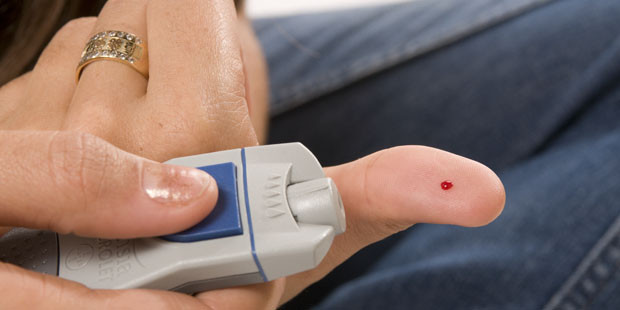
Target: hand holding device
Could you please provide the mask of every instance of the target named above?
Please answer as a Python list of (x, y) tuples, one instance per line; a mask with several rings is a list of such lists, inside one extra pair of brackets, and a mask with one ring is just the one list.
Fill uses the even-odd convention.
[(82, 283), (91, 288), (115, 289), (138, 288), (151, 288), (172, 290), (190, 293), (218, 288), (264, 282), (316, 267), (327, 252), (335, 235), (345, 231), (345, 217), (341, 199), (333, 181), (325, 176), (319, 163), (305, 147), (298, 143), (286, 144), (252, 147), (173, 159), (166, 163), (182, 166), (196, 167), (209, 173), (218, 182), (219, 194), (218, 201), (212, 213), (197, 225), (182, 232), (157, 238), (111, 240), (79, 237), (74, 235), (57, 235), (51, 232), (20, 229), (6, 235), (0, 241), (0, 258), (24, 267)]

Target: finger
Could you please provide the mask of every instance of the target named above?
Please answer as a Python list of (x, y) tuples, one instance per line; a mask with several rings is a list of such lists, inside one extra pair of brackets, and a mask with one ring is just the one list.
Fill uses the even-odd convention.
[(206, 1), (177, 1), (172, 7), (167, 0), (149, 2), (147, 10), (147, 20), (149, 43), (150, 78), (147, 93), (148, 109), (136, 107), (133, 120), (143, 132), (161, 132), (162, 141), (171, 141), (183, 147), (171, 148), (188, 154), (234, 148), (257, 144), (256, 138), (249, 116), (246, 101), (245, 82), (236, 22), (236, 13), (233, 2), (228, 0)]
[[(128, 105), (144, 95), (147, 83), (145, 78), (128, 64), (109, 60), (99, 60), (87, 65), (82, 72), (69, 112), (68, 128), (89, 132), (107, 139), (117, 124), (123, 123), (119, 120), (124, 114)], [(145, 14), (146, 14), (146, 0), (111, 0), (106, 3), (99, 15), (96, 23), (89, 36), (105, 31), (122, 31), (134, 34), (146, 42), (147, 38)], [(93, 122), (95, 115), (97, 119)]]
[(74, 233), (85, 236), (94, 236), (104, 238), (129, 238), (167, 234), (181, 230), (197, 223), (211, 211), (217, 198), (217, 186), (209, 175), (197, 169), (159, 164), (122, 151), (104, 141), (89, 134), (70, 132), (15, 132), (0, 132), (0, 180), (4, 181), (0, 189), (0, 225), (48, 229), (62, 233)]
[(3, 129), (21, 129), (56, 130), (61, 127), (66, 110), (70, 103), (75, 89), (75, 69), (83, 47), (95, 23), (96, 18), (81, 18), (70, 21), (59, 30), (42, 53), (28, 79), (28, 83), (24, 90), (25, 95), (20, 103), (20, 109), (10, 117), (4, 125)]
[[(339, 187), (342, 194), (349, 202), (351, 209), (346, 210), (352, 221), (370, 222), (387, 226), (388, 231), (395, 226), (405, 228), (415, 223), (451, 224), (465, 226), (477, 226), (486, 225), (500, 214), (504, 204), (505, 195), (502, 183), (492, 170), (477, 162), (454, 154), (433, 148), (421, 146), (404, 146), (379, 152), (352, 163), (328, 169), (327, 174), (333, 177)], [(442, 185), (446, 180), (453, 186), (446, 190)], [(354, 180), (360, 176), (364, 178)]]
[(187, 0), (177, 1), (173, 7), (165, 0), (157, 0), (149, 2), (147, 14), (148, 29), (151, 49), (150, 58), (151, 72), (154, 76), (149, 87), (158, 92), (170, 93), (177, 89), (198, 95), (209, 93), (215, 94), (219, 92), (235, 95), (243, 95), (238, 93), (243, 90), (244, 79), (242, 62), (237, 30), (237, 20), (234, 2), (225, 0), (204, 1), (196, 0)]
[[(505, 193), (501, 181), (490, 169), (479, 163), (466, 158), (433, 148), (418, 146), (406, 146), (381, 151), (351, 163), (326, 169), (327, 175), (333, 178), (339, 189), (347, 213), (347, 232), (335, 238), (330, 250), (320, 265), (315, 269), (289, 278), (284, 300), (288, 300), (302, 289), (322, 277), (361, 248), (417, 223), (451, 224), (465, 226), (480, 226), (489, 223), (501, 213), (505, 200)], [(441, 184), (448, 179), (454, 185), (446, 191)]]
[(281, 278), (270, 282), (245, 286), (204, 292), (197, 295), (200, 300), (211, 309), (276, 309), (285, 287), (285, 278)]
[(160, 309), (210, 309), (198, 299), (190, 296), (172, 292), (149, 290), (91, 290), (80, 284), (52, 276), (25, 270), (9, 264), (0, 263), (0, 276), (4, 281), (0, 281), (0, 289), (5, 295), (11, 298), (0, 298), (0, 309), (147, 309), (151, 310)]
[(26, 92), (28, 83), (33, 72), (28, 72), (0, 87), (0, 128), (4, 128), (7, 121), (10, 120), (13, 113), (21, 104), (25, 99), (27, 92)]

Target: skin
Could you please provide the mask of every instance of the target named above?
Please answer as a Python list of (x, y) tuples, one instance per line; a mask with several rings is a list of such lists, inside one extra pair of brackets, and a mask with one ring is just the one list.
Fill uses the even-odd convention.
[[(44, 51), (33, 71), (14, 80), (0, 89), (0, 180), (12, 180), (0, 186), (0, 225), (29, 227), (103, 238), (127, 238), (161, 235), (181, 230), (194, 224), (210, 212), (217, 198), (217, 186), (206, 174), (190, 168), (173, 167), (157, 163), (175, 157), (254, 145), (264, 141), (267, 128), (267, 101), (266, 66), (248, 19), (236, 12), (232, 1), (221, 0), (205, 1), (179, 0), (173, 5), (164, 0), (108, 1), (98, 17), (74, 20), (61, 29)], [(315, 269), (267, 283), (206, 292), (193, 296), (154, 290), (91, 290), (77, 283), (25, 270), (9, 264), (0, 264), (0, 291), (11, 298), (0, 298), (0, 308), (114, 309), (120, 308), (180, 309), (273, 309), (321, 278), (361, 248), (417, 223), (429, 223), (480, 226), (489, 223), (501, 213), (506, 197), (499, 178), (483, 164), (440, 150), (421, 146), (403, 146), (378, 152), (350, 163), (324, 169), (339, 187), (347, 215), (347, 231), (336, 238), (325, 259)], [(136, 34), (149, 43), (149, 81), (128, 66), (114, 62), (98, 61), (86, 67), (78, 84), (74, 80), (74, 70), (84, 45), (90, 36), (102, 30), (122, 30)], [(440, 182), (450, 179), (455, 186), (448, 191), (441, 190)], [(152, 193), (179, 193), (179, 199)]]

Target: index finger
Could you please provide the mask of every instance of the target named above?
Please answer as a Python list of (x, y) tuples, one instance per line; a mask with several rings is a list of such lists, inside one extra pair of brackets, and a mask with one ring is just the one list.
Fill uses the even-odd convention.
[(18, 131), (0, 132), (0, 226), (7, 225), (51, 230), (61, 233), (74, 233), (78, 235), (106, 238), (131, 238), (161, 235), (176, 232), (194, 225), (209, 214), (217, 199), (217, 185), (208, 174), (192, 168), (161, 164), (147, 160), (121, 150), (104, 141), (89, 134), (74, 132), (36, 132)]

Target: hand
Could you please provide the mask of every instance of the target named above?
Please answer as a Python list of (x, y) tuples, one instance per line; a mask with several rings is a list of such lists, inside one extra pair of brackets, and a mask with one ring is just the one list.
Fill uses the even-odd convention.
[[(126, 151), (154, 160), (161, 161), (176, 157), (258, 144), (248, 109), (248, 101), (256, 101), (253, 110), (258, 110), (257, 103), (265, 100), (246, 91), (245, 64), (241, 49), (239, 38), (240, 27), (232, 1), (188, 1), (172, 5), (169, 1), (154, 1), (147, 4), (146, 0), (117, 0), (107, 2), (98, 18), (84, 18), (71, 21), (57, 33), (42, 54), (33, 71), (11, 82), (0, 90), (0, 130), (58, 130), (87, 132), (99, 137)], [(75, 69), (85, 44), (92, 35), (105, 30), (121, 30), (135, 34), (147, 42), (149, 55), (149, 81), (128, 65), (110, 61), (97, 61), (85, 67), (77, 86), (75, 82)]]
[[(0, 90), (0, 127), (5, 129), (64, 130), (87, 132), (103, 138), (120, 148), (159, 161), (179, 156), (257, 144), (247, 109), (243, 66), (245, 55), (240, 57), (235, 26), (235, 12), (230, 1), (214, 1), (172, 5), (163, 1), (153, 1), (147, 5), (142, 1), (112, 1), (107, 4), (98, 20), (84, 19), (72, 23), (59, 32), (45, 51), (34, 70)], [(4, 292), (13, 297), (3, 299), (7, 308), (26, 305), (58, 308), (106, 307), (198, 308), (208, 305), (215, 309), (273, 308), (321, 277), (362, 247), (417, 222), (447, 223), (470, 226), (485, 224), (499, 214), (503, 205), (503, 190), (496, 176), (480, 164), (438, 150), (420, 147), (404, 147), (381, 152), (349, 164), (326, 169), (340, 189), (347, 212), (348, 231), (337, 238), (323, 263), (316, 269), (270, 283), (201, 293), (196, 298), (176, 293), (146, 290), (92, 291), (77, 283), (26, 271), (3, 263)], [(106, 231), (102, 224), (109, 221), (92, 221), (110, 206), (105, 198), (77, 199), (72, 205), (60, 200), (52, 204), (54, 197), (71, 197), (76, 190), (69, 186), (56, 189), (47, 182), (40, 182), (44, 196), (33, 197), (29, 186), (11, 191), (16, 206), (3, 215), (2, 225), (40, 227), (90, 236), (111, 237), (130, 237), (163, 234), (193, 225), (189, 218), (199, 219), (210, 211), (209, 195), (204, 195), (205, 202), (198, 207), (183, 207), (166, 227), (161, 227), (161, 218), (168, 216), (142, 207), (124, 203), (122, 213), (134, 212), (144, 216), (142, 226), (124, 222), (115, 223), (115, 231)], [(113, 168), (102, 174), (111, 178), (127, 167), (138, 167), (147, 160), (129, 155), (90, 135), (73, 133), (3, 132), (2, 139), (24, 147), (16, 149), (8, 148), (4, 158), (10, 175), (30, 176), (41, 173), (40, 169), (28, 170), (49, 158), (78, 158), (84, 141), (95, 146), (83, 162), (113, 164)], [(74, 83), (75, 63), (88, 37), (101, 30), (122, 30), (135, 33), (148, 40), (150, 57), (150, 78), (148, 82), (130, 68), (121, 64), (98, 62), (87, 66), (77, 88)], [(83, 192), (110, 193), (125, 188), (139, 189), (139, 171), (133, 171), (122, 188), (111, 187), (101, 192), (98, 186)], [(56, 180), (55, 174), (76, 160), (60, 160), (43, 165), (53, 167), (47, 179)], [(456, 186), (449, 191), (441, 191), (439, 182), (450, 178)], [(63, 147), (48, 149), (55, 136), (60, 136)], [(26, 154), (34, 156), (30, 161), (11, 161)], [(28, 206), (30, 213), (18, 213), (20, 204)], [(172, 61), (170, 55), (179, 55), (180, 50), (186, 57)], [(107, 218), (121, 213), (118, 208), (112, 208)], [(71, 210), (86, 210), (76, 217)], [(71, 175), (82, 175), (78, 167)], [(109, 184), (115, 184), (120, 180), (110, 179)]]
[[(189, 1), (172, 5), (167, 1), (150, 1), (134, 0), (108, 1), (99, 17), (74, 20), (61, 29), (46, 48), (32, 71), (4, 86), (0, 91), (0, 225), (50, 229), (58, 232), (105, 238), (128, 238), (159, 235), (179, 231), (196, 223), (210, 212), (217, 197), (217, 186), (204, 172), (163, 165), (125, 152), (120, 149), (158, 161), (180, 156), (258, 144), (246, 102), (260, 99), (260, 87), (253, 87), (251, 92), (246, 92), (246, 74), (256, 76), (256, 68), (244, 58), (255, 45), (238, 40), (237, 28), (248, 27), (248, 21), (238, 21), (232, 1)], [(187, 300), (189, 304), (199, 304), (197, 300), (180, 294), (154, 291), (92, 291), (76, 283), (23, 270), (8, 264), (0, 264), (0, 273), (5, 283), (0, 308), (80, 308), (130, 304), (137, 301), (143, 307), (163, 301)], [(78, 84), (75, 83), (75, 67), (88, 37), (102, 30), (122, 30), (133, 33), (148, 41), (150, 56), (150, 78), (147, 82), (142, 76), (126, 65), (107, 61), (96, 62), (86, 67)]]
[[(351, 163), (326, 169), (327, 175), (333, 178), (339, 187), (347, 214), (347, 231), (336, 238), (329, 252), (318, 268), (269, 283), (205, 292), (193, 297), (176, 293), (151, 290), (91, 290), (80, 284), (54, 277), (24, 270), (8, 264), (0, 264), (1, 283), (0, 290), (12, 298), (0, 298), (0, 308), (106, 308), (193, 309), (272, 309), (295, 295), (312, 283), (318, 280), (361, 248), (416, 223), (438, 223), (471, 226), (485, 225), (501, 212), (504, 202), (504, 193), (500, 181), (489, 169), (471, 160), (432, 148), (410, 146), (385, 150)], [(206, 215), (213, 206), (217, 192), (214, 182), (196, 170), (183, 174), (180, 167), (171, 167), (146, 160), (122, 151), (88, 134), (58, 133), (25, 133), (0, 135), (0, 170), (4, 179), (12, 177), (0, 190), (0, 224), (50, 229), (63, 233), (73, 232), (81, 235), (114, 238), (127, 238), (169, 233), (191, 225)], [(149, 196), (149, 190), (157, 192), (187, 193), (190, 198), (179, 201)], [(440, 183), (447, 178), (453, 181), (454, 187), (448, 191), (441, 190)], [(156, 172), (155, 176), (144, 177), (148, 172)]]

